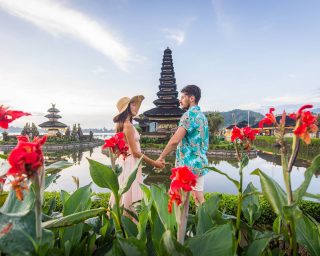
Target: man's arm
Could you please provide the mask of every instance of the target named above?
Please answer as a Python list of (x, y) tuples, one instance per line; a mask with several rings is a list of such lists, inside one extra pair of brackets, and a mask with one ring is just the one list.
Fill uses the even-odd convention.
[(158, 159), (158, 160), (163, 161), (166, 156), (176, 149), (181, 140), (184, 138), (187, 132), (185, 128), (181, 126), (180, 126), (175, 133), (171, 138), (165, 148), (160, 155), (160, 156)]

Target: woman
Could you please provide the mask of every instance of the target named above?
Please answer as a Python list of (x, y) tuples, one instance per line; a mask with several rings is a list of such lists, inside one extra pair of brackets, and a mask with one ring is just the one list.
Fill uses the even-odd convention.
[[(119, 100), (117, 104), (117, 108), (119, 112), (114, 118), (113, 120), (116, 124), (116, 132), (123, 132), (125, 136), (125, 139), (129, 147), (129, 155), (125, 159), (119, 156), (116, 163), (122, 167), (122, 171), (118, 178), (119, 183), (121, 187), (127, 180), (138, 160), (142, 157), (143, 161), (155, 167), (160, 169), (164, 168), (164, 164), (159, 161), (154, 160), (141, 153), (140, 142), (140, 136), (138, 132), (132, 123), (133, 117), (137, 115), (142, 102), (145, 97), (141, 95), (138, 95), (131, 98), (127, 97), (124, 97)], [(131, 187), (122, 197), (121, 204), (123, 204), (125, 208), (133, 210), (131, 207), (133, 203), (142, 199), (143, 195), (139, 184), (143, 183), (142, 174), (142, 168), (140, 164), (136, 177), (136, 178)], [(110, 204), (113, 205), (114, 203), (114, 199), (113, 194), (110, 199)]]

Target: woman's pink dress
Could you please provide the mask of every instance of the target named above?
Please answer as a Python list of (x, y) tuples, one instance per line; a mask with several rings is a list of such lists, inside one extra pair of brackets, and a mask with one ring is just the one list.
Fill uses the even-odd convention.
[[(125, 206), (125, 208), (133, 210), (131, 206), (133, 203), (138, 201), (143, 198), (143, 194), (139, 184), (143, 183), (142, 172), (142, 166), (140, 165), (137, 172), (136, 178), (132, 184), (130, 189), (124, 194), (122, 196), (120, 204)], [(124, 186), (124, 184), (128, 179), (134, 168), (139, 159), (134, 157), (131, 152), (129, 147), (129, 156), (124, 159), (121, 155), (116, 161), (116, 165), (117, 164), (122, 167), (122, 171), (118, 178), (120, 188)], [(134, 138), (138, 151), (141, 152), (140, 142), (140, 136), (138, 132), (134, 126)], [(114, 202), (114, 198), (113, 193), (110, 198), (110, 205), (113, 206)]]

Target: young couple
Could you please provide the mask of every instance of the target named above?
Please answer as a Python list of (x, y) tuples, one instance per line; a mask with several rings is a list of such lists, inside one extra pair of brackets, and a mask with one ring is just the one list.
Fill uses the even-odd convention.
[[(123, 184), (131, 173), (137, 161), (142, 157), (145, 162), (159, 169), (163, 169), (165, 165), (165, 157), (171, 152), (176, 150), (176, 157), (175, 166), (188, 166), (198, 177), (196, 185), (193, 189), (193, 195), (196, 203), (200, 204), (204, 202), (204, 197), (203, 193), (204, 187), (204, 175), (209, 171), (202, 168), (208, 165), (208, 160), (206, 154), (208, 148), (209, 140), (208, 123), (204, 114), (202, 113), (198, 104), (201, 97), (201, 91), (199, 87), (195, 85), (188, 85), (181, 90), (180, 105), (186, 111), (181, 118), (179, 124), (178, 128), (167, 144), (160, 156), (156, 161), (141, 153), (140, 142), (140, 135), (132, 123), (133, 117), (137, 115), (142, 102), (145, 96), (139, 95), (131, 98), (126, 97), (122, 98), (118, 101), (117, 106), (119, 113), (115, 116), (113, 120), (116, 124), (116, 132), (123, 132), (125, 135), (125, 139), (128, 144), (130, 155), (124, 159), (120, 157), (117, 162), (122, 168), (122, 173), (118, 176), (119, 184)], [(130, 209), (133, 203), (142, 199), (143, 195), (141, 190), (139, 184), (143, 183), (142, 174), (142, 167), (140, 165), (136, 178), (132, 185), (131, 189), (122, 196), (122, 203), (126, 209)], [(110, 199), (111, 206), (114, 200)]]

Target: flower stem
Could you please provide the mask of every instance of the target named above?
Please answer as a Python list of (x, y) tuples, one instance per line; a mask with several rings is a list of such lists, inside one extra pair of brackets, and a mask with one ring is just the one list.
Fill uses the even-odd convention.
[(40, 242), (42, 237), (42, 231), (41, 227), (42, 219), (42, 208), (41, 195), (41, 191), (39, 179), (40, 178), (38, 174), (34, 174), (34, 177), (32, 178), (32, 182), (34, 186), (35, 198), (35, 213), (36, 231), (36, 238), (38, 242)]
[(187, 192), (186, 199), (181, 210), (180, 222), (178, 226), (177, 236), (177, 240), (180, 244), (184, 244), (185, 233), (186, 231), (187, 222), (189, 207), (190, 192)]
[(238, 202), (237, 207), (236, 232), (236, 252), (237, 252), (240, 245), (241, 237), (241, 230), (240, 226), (241, 220), (242, 202), (243, 198), (242, 190), (243, 184), (243, 174), (242, 169), (243, 171), (243, 166), (241, 165), (239, 170), (240, 180), (240, 184), (238, 190)]

